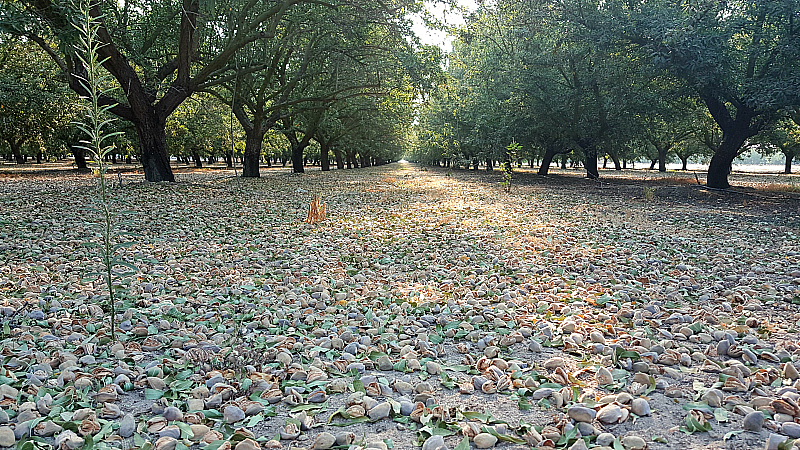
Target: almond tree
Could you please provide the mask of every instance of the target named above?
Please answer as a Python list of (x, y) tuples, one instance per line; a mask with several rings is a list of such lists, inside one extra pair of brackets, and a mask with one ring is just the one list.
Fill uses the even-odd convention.
[[(273, 39), (282, 17), (298, 5), (310, 3), (324, 3), (330, 7), (336, 5), (314, 0), (234, 0), (224, 1), (172, 0), (153, 2), (135, 0), (95, 1), (89, 11), (98, 23), (99, 55), (104, 67), (114, 78), (123, 94), (118, 97), (101, 96), (101, 105), (112, 106), (110, 112), (134, 125), (139, 139), (140, 157), (147, 181), (174, 181), (167, 150), (165, 129), (167, 119), (179, 105), (196, 92), (222, 82), (230, 71), (230, 63), (239, 50), (256, 41)], [(70, 2), (58, 0), (3, 0), (0, 4), (0, 30), (29, 39), (46, 51), (64, 73), (71, 89), (86, 98), (90, 95), (78, 80), (86, 74), (86, 68), (75, 53), (74, 44), (77, 40), (77, 30), (74, 25), (79, 12)]]

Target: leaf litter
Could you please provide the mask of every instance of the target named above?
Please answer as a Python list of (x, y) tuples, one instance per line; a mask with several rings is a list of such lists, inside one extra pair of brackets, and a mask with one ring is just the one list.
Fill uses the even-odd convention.
[[(213, 449), (314, 448), (459, 448), (497, 446), (552, 448), (665, 448), (705, 444), (706, 448), (748, 448), (788, 444), (800, 435), (797, 332), (800, 295), (800, 232), (796, 223), (665, 202), (642, 201), (578, 186), (520, 185), (505, 193), (496, 176), (422, 170), (408, 164), (368, 169), (292, 176), (270, 173), (261, 179), (236, 182), (216, 172), (181, 174), (176, 185), (127, 184), (116, 191), (134, 211), (128, 231), (137, 234), (135, 245), (119, 252), (137, 270), (121, 280), (117, 342), (111, 341), (100, 279), (88, 277), (101, 263), (86, 242), (94, 238), (85, 207), (94, 191), (91, 178), (65, 175), (8, 179), (0, 188), (5, 233), (0, 239), (0, 307), (2, 315), (0, 444), (27, 450), (97, 448)], [(315, 224), (303, 223), (310, 203), (327, 202), (327, 217)], [(743, 417), (758, 410), (766, 416), (757, 431), (742, 432)]]

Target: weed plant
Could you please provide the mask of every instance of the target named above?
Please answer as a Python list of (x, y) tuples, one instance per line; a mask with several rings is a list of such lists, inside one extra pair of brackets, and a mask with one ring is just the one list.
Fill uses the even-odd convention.
[(104, 310), (110, 315), (111, 337), (112, 341), (116, 340), (116, 301), (121, 288), (116, 281), (137, 271), (137, 267), (122, 259), (120, 251), (135, 244), (130, 241), (122, 241), (123, 236), (131, 236), (122, 229), (131, 223), (120, 219), (121, 215), (129, 212), (119, 210), (111, 190), (113, 182), (108, 176), (108, 165), (104, 160), (114, 149), (113, 139), (122, 132), (107, 132), (106, 128), (115, 120), (108, 115), (115, 104), (101, 104), (101, 98), (111, 98), (114, 80), (110, 75), (102, 73), (102, 65), (105, 60), (100, 60), (99, 51), (102, 47), (98, 34), (101, 18), (96, 18), (91, 15), (90, 0), (81, 2), (77, 7), (80, 12), (79, 21), (73, 25), (79, 30), (79, 36), (76, 55), (87, 70), (84, 75), (77, 78), (86, 92), (82, 105), (85, 111), (84, 121), (75, 124), (87, 137), (78, 144), (92, 157), (96, 166), (94, 173), (97, 179), (97, 191), (94, 207), (89, 209), (97, 216), (96, 226), (99, 230), (100, 242), (88, 242), (85, 246), (96, 249), (102, 261), (102, 271), (88, 274), (89, 277), (101, 277), (108, 292), (108, 300)]

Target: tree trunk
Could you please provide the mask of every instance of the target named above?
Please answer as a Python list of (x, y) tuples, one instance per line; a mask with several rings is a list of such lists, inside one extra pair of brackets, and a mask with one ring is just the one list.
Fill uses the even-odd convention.
[(669, 145), (664, 145), (656, 147), (658, 154), (658, 167), (659, 165), (658, 172), (666, 172), (666, 159), (667, 153), (670, 147)]
[(789, 153), (784, 153), (785, 157), (785, 163), (784, 174), (791, 174), (792, 172), (792, 166), (793, 154)]
[(262, 145), (265, 133), (265, 132), (257, 128), (245, 130), (245, 150), (244, 155), (242, 177), (250, 177), (255, 178), (260, 177), (259, 167), (260, 165)]
[(686, 171), (687, 170), (688, 156), (684, 158), (683, 158), (679, 156), (680, 160), (681, 158), (682, 166), (682, 171)]
[(658, 161), (658, 159), (653, 159), (652, 161), (651, 159), (651, 164), (648, 170), (653, 170), (655, 167)]
[[(292, 130), (288, 131), (284, 131), (284, 134), (290, 142), (291, 148), (293, 172), (296, 173), (304, 173), (305, 160), (304, 155), (304, 151), (310, 143), (311, 137), (310, 133), (305, 134), (302, 140), (298, 140), (295, 131)], [(292, 124), (285, 122), (287, 128)]]
[(608, 157), (604, 155), (604, 160), (602, 168), (605, 169), (607, 169), (607, 165)]
[(619, 158), (616, 153), (615, 151), (614, 153), (610, 153), (610, 156), (614, 164), (615, 170), (620, 171), (618, 170), (622, 170), (622, 169)]
[(567, 156), (565, 155), (563, 155), (561, 161), (561, 169), (567, 169)]
[(545, 152), (540, 166), (538, 171), (538, 175), (547, 175), (552, 161), (556, 154), (555, 150), (549, 147)]
[(75, 164), (78, 170), (84, 170), (88, 169), (86, 158), (86, 154), (85, 150), (76, 146), (73, 146), (72, 149)]
[(725, 189), (729, 188), (728, 176), (730, 173), (733, 161), (736, 157), (739, 151), (749, 137), (753, 135), (752, 130), (746, 128), (744, 129), (733, 129), (728, 132), (723, 131), (723, 138), (719, 147), (715, 152), (709, 165), (707, 179), (707, 185), (712, 188)]
[(24, 164), (26, 160), (25, 156), (21, 152), (21, 148), (24, 141), (16, 141), (10, 140), (8, 142), (17, 164)]
[(585, 162), (586, 173), (588, 178), (593, 179), (598, 179), (599, 177), (597, 155), (596, 149), (583, 150), (586, 155)]
[(232, 151), (229, 151), (225, 152), (225, 159), (227, 168), (232, 168), (233, 166), (233, 164)]
[(334, 155), (336, 162), (337, 169), (342, 170), (344, 169), (344, 161), (343, 159), (341, 150), (335, 147), (333, 151), (334, 151)]
[(203, 166), (202, 160), (200, 155), (197, 149), (192, 149), (192, 156), (196, 168), (202, 168)]
[(712, 188), (725, 189), (729, 188), (728, 176), (731, 170), (733, 161), (748, 138), (756, 135), (760, 129), (760, 124), (752, 122), (759, 115), (752, 109), (746, 106), (738, 106), (734, 117), (732, 117), (727, 106), (716, 97), (704, 91), (701, 96), (710, 113), (722, 131), (722, 140), (719, 146), (715, 151), (708, 168), (707, 185)]
[(320, 147), (320, 163), (322, 171), (330, 171), (329, 148), (329, 142), (323, 139), (319, 141)]
[(152, 112), (153, 117), (148, 117), (135, 123), (141, 149), (141, 161), (143, 165), (146, 180), (152, 182), (160, 182), (164, 181), (171, 182), (175, 181), (173, 173), (170, 166), (168, 153), (167, 153), (165, 129), (166, 125), (165, 120), (160, 120), (155, 117), (155, 112)]
[(38, 150), (36, 154), (36, 162), (37, 164), (41, 164), (42, 162), (42, 151), (40, 150)]
[(487, 158), (486, 161), (486, 171), (492, 171), (493, 169), (493, 165), (492, 160), (491, 158)]
[(294, 173), (304, 173), (303, 154), (303, 149), (299, 146), (295, 146), (293, 143), (292, 148), (292, 168)]
[(347, 151), (345, 149), (345, 156), (347, 169), (349, 169), (353, 168), (354, 160), (352, 153), (353, 152)]

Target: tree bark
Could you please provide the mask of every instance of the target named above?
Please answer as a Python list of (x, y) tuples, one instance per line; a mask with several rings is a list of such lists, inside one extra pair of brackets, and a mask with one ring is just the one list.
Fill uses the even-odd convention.
[(292, 169), (294, 173), (304, 173), (303, 152), (304, 147), (296, 146), (293, 143), (292, 148)]
[(784, 153), (785, 157), (785, 163), (784, 174), (791, 174), (792, 172), (792, 166), (793, 154), (789, 153)]
[(197, 149), (192, 149), (192, 155), (194, 162), (196, 168), (202, 168), (203, 166), (202, 160), (200, 155)]
[[(304, 157), (304, 151), (308, 146), (310, 142), (311, 136), (308, 132), (305, 134), (302, 140), (298, 140), (294, 130), (290, 130), (288, 131), (284, 131), (284, 134), (290, 142), (292, 157), (292, 167), (294, 173), (304, 173), (305, 158)], [(286, 123), (287, 128), (291, 126), (291, 123)]]
[(681, 159), (682, 165), (682, 171), (686, 171), (687, 169), (688, 160), (688, 156), (684, 158), (678, 157)]
[(153, 182), (160, 182), (164, 181), (171, 182), (175, 181), (170, 165), (166, 146), (165, 121), (155, 117), (155, 111), (152, 116), (136, 123), (136, 128), (140, 143), (141, 153), (141, 160), (145, 174), (145, 180)]
[(261, 153), (264, 136), (266, 132), (261, 130), (259, 126), (255, 128), (247, 129), (245, 131), (245, 147), (243, 165), (242, 177), (255, 178), (260, 177), (259, 166), (260, 168)]
[(730, 187), (728, 180), (733, 161), (748, 138), (752, 137), (756, 133), (748, 127), (746, 128), (734, 128), (727, 132), (723, 129), (723, 138), (719, 147), (712, 157), (708, 170), (707, 186), (720, 189), (726, 189)]
[(320, 147), (320, 163), (322, 171), (330, 171), (329, 148), (329, 144), (327, 140), (323, 139), (319, 141)]
[(72, 153), (74, 157), (74, 161), (76, 166), (78, 170), (84, 170), (88, 169), (86, 158), (86, 154), (85, 150), (76, 146), (72, 146)]
[(486, 171), (493, 171), (493, 165), (492, 160), (491, 158), (487, 158), (486, 161)]
[(354, 160), (352, 153), (352, 152), (345, 150), (346, 167), (349, 169), (353, 168)]
[(543, 156), (541, 164), (538, 171), (538, 175), (547, 175), (552, 161), (556, 154), (555, 150), (552, 148), (548, 148), (545, 152)]
[(710, 113), (722, 131), (722, 140), (719, 146), (715, 151), (708, 168), (707, 185), (712, 188), (725, 189), (729, 188), (728, 176), (734, 159), (748, 138), (756, 135), (760, 129), (759, 121), (753, 122), (759, 116), (753, 109), (740, 104), (735, 110), (735, 117), (731, 117), (731, 112), (726, 105), (711, 93), (703, 92), (701, 96)]
[(618, 171), (622, 169), (620, 160), (616, 151), (614, 151), (609, 153), (610, 158), (611, 158), (614, 165), (614, 169)]
[(658, 167), (659, 165), (658, 172), (666, 172), (666, 159), (667, 153), (671, 145), (666, 144), (656, 145), (656, 147), (658, 154)]
[(585, 156), (585, 165), (587, 177), (591, 179), (598, 179), (599, 177), (597, 155), (597, 150), (593, 148), (584, 149)]
[(334, 145), (333, 153), (334, 151), (334, 155), (336, 162), (337, 169), (342, 170), (344, 169), (345, 165), (341, 150), (335, 147)]
[(11, 140), (7, 140), (8, 143), (14, 156), (15, 160), (17, 164), (25, 164), (26, 159), (21, 151), (22, 144), (25, 142), (22, 140), (17, 141)]

